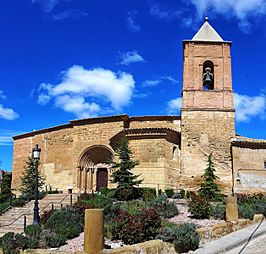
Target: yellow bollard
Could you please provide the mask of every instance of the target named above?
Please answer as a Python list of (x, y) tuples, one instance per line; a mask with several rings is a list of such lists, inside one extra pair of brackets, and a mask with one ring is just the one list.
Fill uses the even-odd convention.
[(85, 219), (84, 240), (84, 251), (88, 254), (99, 254), (104, 248), (104, 222), (103, 209), (86, 209), (85, 212)]

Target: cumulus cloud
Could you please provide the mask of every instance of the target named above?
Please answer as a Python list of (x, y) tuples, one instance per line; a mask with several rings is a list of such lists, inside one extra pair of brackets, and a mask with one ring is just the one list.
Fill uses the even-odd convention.
[(19, 116), (13, 109), (4, 107), (1, 103), (0, 106), (0, 118), (7, 120), (13, 120), (19, 117)]
[(145, 62), (144, 58), (136, 51), (134, 51), (136, 50), (124, 53), (120, 53), (120, 64), (123, 65), (130, 65), (131, 63), (144, 62)]
[(176, 98), (172, 100), (170, 100), (167, 104), (167, 113), (170, 114), (180, 114), (180, 110), (182, 105), (182, 99), (183, 98), (180, 97)]
[[(123, 72), (116, 73), (108, 69), (98, 68), (86, 70), (83, 66), (75, 65), (62, 73), (62, 82), (56, 85), (48, 84), (44, 83), (40, 85), (38, 102), (43, 105), (54, 99), (55, 106), (62, 109), (67, 112), (74, 113), (78, 118), (90, 117), (103, 114), (107, 111), (120, 112), (122, 108), (128, 105), (132, 99), (135, 82), (133, 76), (130, 74)], [(96, 102), (100, 100), (100, 104)]]
[(245, 95), (241, 95), (236, 93), (234, 95), (234, 100), (236, 112), (236, 120), (239, 122), (248, 122), (254, 117), (258, 117), (262, 119), (264, 119), (266, 115), (266, 96), (263, 94), (256, 96), (253, 97)]
[(136, 22), (136, 17), (138, 14), (138, 12), (136, 11), (130, 11), (132, 12), (128, 12), (127, 20), (127, 24), (128, 28), (131, 32), (138, 32), (142, 29), (140, 27)]
[[(13, 120), (19, 117), (19, 116), (13, 109), (5, 107), (3, 104), (0, 104), (0, 118), (7, 120)], [(4, 99), (4, 100), (8, 98), (4, 95), (4, 94), (2, 90), (0, 90), (0, 99)]]
[(52, 11), (56, 5), (60, 3), (60, 2), (67, 1), (72, 1), (70, 0), (32, 0), (32, 3), (36, 3), (40, 5), (43, 10), (43, 11), (47, 13)]
[(233, 0), (235, 1), (229, 0), (204, 0), (206, 1), (198, 0), (188, 0), (196, 7), (197, 13), (199, 18), (201, 18), (205, 15), (206, 7), (207, 2), (208, 6), (212, 13), (222, 14), (228, 17), (236, 17), (239, 21), (239, 25), (240, 29), (244, 32), (248, 32), (252, 29), (252, 25), (249, 19), (266, 14), (266, 0)]

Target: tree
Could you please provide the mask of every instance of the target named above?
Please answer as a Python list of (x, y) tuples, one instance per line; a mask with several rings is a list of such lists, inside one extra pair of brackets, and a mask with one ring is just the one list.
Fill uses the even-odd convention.
[[(34, 158), (29, 156), (26, 162), (26, 164), (24, 168), (25, 169), (22, 176), (21, 177), (21, 186), (20, 190), (22, 193), (23, 194), (30, 195), (34, 195), (35, 184), (36, 168), (35, 162)], [(38, 187), (39, 191), (41, 190), (45, 183), (45, 178), (40, 173), (38, 176)], [(40, 163), (38, 161), (38, 167)]]
[(11, 182), (12, 178), (12, 177), (11, 173), (8, 173), (3, 171), (3, 175), (2, 180), (0, 184), (0, 203), (4, 203), (5, 202), (11, 198), (12, 198)]
[(135, 175), (131, 172), (134, 167), (139, 164), (137, 161), (133, 161), (132, 158), (132, 153), (128, 145), (128, 141), (125, 137), (121, 142), (120, 146), (117, 152), (117, 154), (119, 158), (119, 162), (111, 161), (112, 169), (117, 170), (111, 175), (112, 179), (111, 182), (113, 183), (117, 183), (116, 197), (120, 200), (128, 200), (136, 198), (139, 195), (137, 186), (142, 183), (143, 180), (137, 180), (137, 178), (141, 175)]
[(209, 201), (220, 201), (223, 199), (223, 195), (219, 186), (217, 185), (216, 180), (220, 179), (219, 178), (219, 177), (215, 175), (215, 167), (212, 159), (212, 155), (211, 153), (208, 157), (208, 163), (204, 173), (202, 176), (203, 180), (203, 182), (199, 191), (199, 194), (203, 197)]

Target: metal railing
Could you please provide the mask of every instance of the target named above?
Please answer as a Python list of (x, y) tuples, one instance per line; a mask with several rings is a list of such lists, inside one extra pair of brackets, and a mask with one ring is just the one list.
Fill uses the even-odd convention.
[[(61, 201), (57, 202), (50, 202), (44, 207), (39, 211), (42, 212), (48, 207), (51, 205), (52, 205), (52, 210), (54, 209), (54, 205), (56, 204), (60, 204), (61, 209), (63, 206), (63, 200), (64, 202), (69, 195), (70, 197), (70, 206), (72, 206), (72, 200), (73, 202), (72, 196), (73, 194), (79, 196), (80, 192), (81, 193), (83, 189), (84, 188), (80, 189), (78, 193), (68, 193)], [(2, 227), (7, 227), (12, 225), (16, 222), (21, 218), (24, 217), (23, 226), (24, 233), (27, 225), (27, 216), (33, 215), (33, 211), (32, 213), (25, 213), (21, 214), (21, 215), (11, 222), (7, 224), (0, 225), (0, 229)], [(53, 195), (52, 193), (51, 195)]]

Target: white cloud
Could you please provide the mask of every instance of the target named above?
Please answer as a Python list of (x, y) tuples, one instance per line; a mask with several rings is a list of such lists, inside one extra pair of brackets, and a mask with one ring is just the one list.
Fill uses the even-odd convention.
[(170, 114), (180, 114), (180, 110), (182, 105), (182, 99), (183, 98), (179, 97), (178, 98), (171, 100), (167, 103), (167, 113)]
[(0, 118), (7, 120), (13, 120), (19, 117), (19, 116), (13, 109), (4, 107), (1, 103), (0, 106)]
[(125, 52), (127, 53), (122, 53), (120, 56), (120, 64), (123, 65), (130, 65), (131, 63), (144, 62), (146, 61), (144, 59), (137, 51), (133, 50), (135, 51)]
[(6, 99), (6, 97), (3, 92), (4, 91), (0, 90), (0, 99)]
[(165, 80), (171, 82), (172, 84), (176, 84), (179, 83), (177, 80), (170, 76), (163, 76), (157, 79), (151, 80), (146, 80), (142, 83), (142, 87), (154, 87), (160, 84)]
[(128, 12), (127, 20), (127, 24), (130, 31), (134, 32), (138, 32), (142, 29), (140, 27), (136, 22), (136, 17), (138, 14), (138, 12), (136, 11), (130, 11), (132, 12)]
[(67, 0), (32, 0), (32, 3), (38, 3), (40, 5), (44, 12), (48, 13), (49, 12), (53, 10), (56, 5), (63, 1), (69, 1)]
[(22, 133), (23, 133), (25, 132), (10, 130), (0, 129), (0, 146), (6, 146), (11, 145), (13, 144), (13, 140), (12, 137), (18, 135)]
[(260, 117), (261, 119), (265, 118), (266, 114), (266, 96), (262, 94), (262, 95), (252, 97), (246, 95), (242, 95), (235, 93), (234, 96), (234, 100), (236, 112), (236, 120), (240, 122), (248, 122), (250, 121), (252, 117)]
[(74, 9), (70, 10), (69, 10), (56, 14), (55, 13), (52, 17), (53, 20), (58, 21), (68, 18), (75, 19), (82, 17), (84, 17), (88, 16), (88, 13), (78, 10)]
[[(132, 75), (124, 72), (115, 73), (108, 69), (98, 68), (87, 70), (84, 67), (75, 65), (62, 73), (62, 82), (56, 85), (46, 84), (44, 83), (40, 85), (38, 103), (43, 104), (48, 103), (49, 100), (54, 98), (55, 106), (73, 114), (80, 118), (94, 116), (102, 114), (108, 111), (120, 112), (123, 108), (129, 104), (133, 95), (135, 82)], [(101, 101), (98, 104), (94, 101)]]
[(250, 19), (258, 16), (266, 14), (266, 0), (209, 0), (204, 0), (206, 1), (198, 0), (188, 0), (197, 8), (198, 17), (202, 18), (205, 15), (206, 5), (207, 2), (208, 6), (212, 13), (221, 14), (228, 17), (236, 17), (239, 21), (239, 25), (240, 29), (244, 32), (249, 32), (252, 26)]
[(180, 10), (172, 9), (164, 9), (158, 4), (151, 4), (150, 7), (150, 15), (162, 20), (167, 20), (169, 21), (177, 18), (181, 16), (182, 12)]
[(162, 83), (162, 80), (158, 79), (159, 80), (146, 80), (142, 83), (142, 87), (152, 87), (156, 86), (161, 83)]

